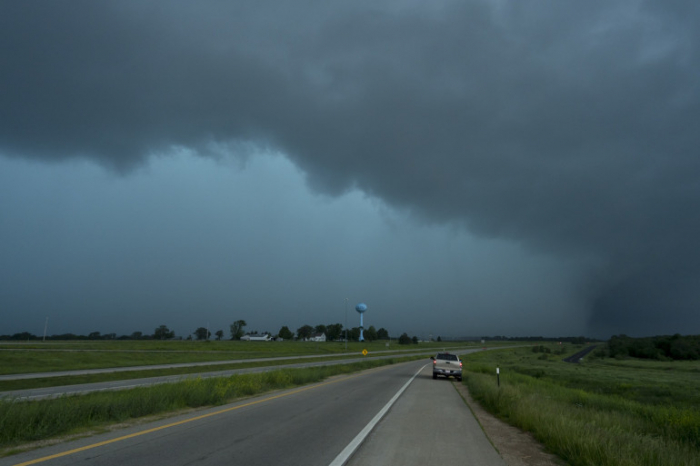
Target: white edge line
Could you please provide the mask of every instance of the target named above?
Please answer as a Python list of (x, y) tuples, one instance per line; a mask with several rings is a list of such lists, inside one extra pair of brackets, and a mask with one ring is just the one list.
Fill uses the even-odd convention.
[(427, 365), (427, 364), (419, 369), (413, 376), (392, 398), (375, 416), (330, 464), (329, 466), (341, 466), (345, 464), (373, 429), (385, 415), (388, 411), (417, 376)]

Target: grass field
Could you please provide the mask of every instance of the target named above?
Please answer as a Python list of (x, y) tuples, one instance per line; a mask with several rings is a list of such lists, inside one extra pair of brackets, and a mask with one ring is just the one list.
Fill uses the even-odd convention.
[[(151, 365), (164, 364), (251, 359), (288, 356), (330, 355), (346, 353), (345, 343), (329, 342), (320, 343), (308, 342), (268, 342), (212, 341), (208, 342), (186, 341), (150, 341), (96, 341), (0, 343), (0, 374), (14, 374)], [(418, 345), (400, 345), (394, 341), (387, 346), (386, 342), (375, 341), (370, 343), (348, 342), (347, 352), (359, 354), (366, 348), (370, 353), (381, 351), (394, 351), (398, 352), (455, 347), (476, 346), (476, 343), (422, 343)]]
[[(253, 360), (247, 362), (232, 364), (211, 365), (160, 369), (156, 369), (76, 375), (0, 381), (0, 392), (7, 391), (62, 386), (124, 380), (132, 380), (146, 378), (176, 375), (201, 374), (208, 372), (262, 367), (291, 365), (301, 362), (315, 362), (319, 359), (292, 359), (288, 360), (269, 361)], [(347, 359), (347, 357), (339, 356), (323, 357), (323, 363)], [(367, 360), (374, 359), (368, 355)], [(394, 356), (401, 357), (401, 353)]]
[(407, 352), (436, 351), (448, 348), (476, 346), (475, 342), (423, 343), (416, 345), (400, 345), (395, 342), (369, 342), (365, 343), (349, 342), (346, 349), (345, 343), (329, 342), (322, 343), (304, 342), (235, 342), (231, 341), (213, 342), (175, 341), (83, 341), (66, 342), (53, 342), (0, 343), (0, 375), (110, 368), (123, 368), (178, 363), (195, 363), (225, 361), (244, 361), (235, 363), (176, 368), (145, 370), (0, 381), (0, 391), (6, 391), (164, 376), (298, 363), (300, 359), (261, 361), (260, 358), (289, 357), (305, 357), (304, 361), (311, 362), (310, 357), (318, 356), (323, 358), (316, 360), (330, 361), (347, 358), (348, 353), (353, 357), (360, 356), (363, 349), (368, 349), (368, 359), (374, 354), (401, 356)]
[[(530, 432), (551, 451), (573, 466), (663, 466), (700, 465), (700, 362), (666, 362), (586, 358), (581, 364), (564, 363), (561, 358), (583, 348), (565, 347), (562, 354), (553, 354), (561, 349), (558, 345), (544, 345), (551, 353), (533, 352), (531, 347), (478, 353), (465, 356), (465, 380), (474, 398), (490, 411), (510, 423)], [(500, 389), (497, 385), (496, 367), (500, 368)]]

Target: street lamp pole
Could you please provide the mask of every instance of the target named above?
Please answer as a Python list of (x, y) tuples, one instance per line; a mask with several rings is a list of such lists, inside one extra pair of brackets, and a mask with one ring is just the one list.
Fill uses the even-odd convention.
[(350, 298), (346, 298), (345, 303), (345, 349), (347, 353), (348, 334), (347, 336), (347, 315), (348, 299)]

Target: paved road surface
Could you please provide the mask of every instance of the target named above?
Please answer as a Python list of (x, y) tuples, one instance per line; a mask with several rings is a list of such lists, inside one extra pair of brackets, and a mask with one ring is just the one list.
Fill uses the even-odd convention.
[(429, 367), (424, 369), (392, 409), (391, 414), (380, 422), (348, 464), (352, 466), (381, 465), (476, 465), (506, 465), (484, 434), (480, 426), (453, 385), (452, 379), (439, 378), (434, 381)]
[(563, 361), (571, 363), (578, 363), (587, 355), (597, 347), (599, 345), (593, 345), (584, 349), (584, 350), (580, 351), (573, 355), (563, 359)]
[[(208, 410), (0, 459), (0, 466), (23, 464), (114, 466), (159, 466), (239, 464), (249, 466), (286, 465), (325, 466), (343, 464), (347, 447), (355, 442), (359, 445), (351, 464), (412, 466), (420, 464), (504, 466), (502, 459), (497, 455), (450, 382), (442, 379), (432, 380), (429, 366), (424, 360), (375, 369), (356, 375), (341, 377), (300, 389), (290, 390)], [(363, 444), (358, 435), (376, 420), (378, 413), (387, 409), (387, 413)], [(388, 404), (394, 398), (397, 403), (388, 410)]]

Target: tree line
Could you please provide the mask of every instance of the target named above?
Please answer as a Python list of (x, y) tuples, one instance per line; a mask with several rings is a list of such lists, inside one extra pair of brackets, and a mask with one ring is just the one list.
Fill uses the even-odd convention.
[[(159, 325), (152, 334), (136, 331), (128, 335), (119, 336), (115, 333), (109, 333), (103, 334), (97, 331), (84, 335), (70, 333), (46, 336), (46, 340), (166, 340), (179, 339), (207, 341), (214, 335), (217, 341), (223, 340), (225, 336), (231, 340), (240, 340), (245, 333), (246, 321), (241, 319), (230, 324), (228, 336), (222, 329), (212, 332), (209, 328), (201, 327), (195, 329), (193, 333), (184, 337), (176, 336), (175, 332), (165, 325)], [(274, 338), (280, 338), (284, 340), (307, 339), (316, 334), (325, 333), (327, 341), (344, 341), (346, 334), (349, 341), (359, 341), (360, 327), (355, 327), (346, 329), (341, 323), (324, 325), (303, 325), (294, 332), (287, 326), (282, 326), (277, 333), (252, 331), (247, 333), (253, 335), (268, 334)], [(485, 336), (480, 338), (486, 341), (558, 341), (579, 344), (598, 340), (581, 336), (577, 337), (559, 337), (555, 338), (538, 336), (529, 337)], [(366, 341), (390, 340), (389, 332), (384, 328), (376, 329), (373, 325), (364, 330), (364, 337)], [(22, 332), (9, 335), (0, 335), (0, 340), (13, 340), (17, 341), (40, 340), (44, 338), (27, 332)], [(674, 351), (672, 355), (670, 346), (661, 346), (669, 350), (662, 352), (667, 359), (678, 359), (678, 355), (685, 354), (683, 349), (687, 343), (677, 342), (673, 344)], [(630, 350), (627, 354), (658, 354), (648, 349), (648, 345), (639, 343)], [(415, 336), (410, 336), (404, 332), (398, 339), (399, 344), (417, 344), (420, 340)], [(696, 352), (688, 351), (687, 355), (700, 354), (700, 349), (696, 348)], [(625, 353), (616, 349), (613, 355)], [(677, 338), (673, 337), (652, 337), (661, 339), (668, 338)], [(438, 336), (436, 341), (443, 341), (442, 337)], [(694, 343), (689, 343), (690, 347), (695, 348)], [(637, 349), (646, 346), (647, 350)], [(619, 337), (630, 338), (623, 335)]]
[[(252, 331), (247, 333), (253, 335), (268, 334), (272, 337), (287, 340), (306, 340), (317, 334), (326, 334), (326, 341), (342, 341), (346, 338), (350, 341), (359, 341), (360, 333), (360, 327), (355, 327), (346, 329), (341, 323), (324, 325), (320, 324), (315, 326), (304, 325), (292, 332), (288, 326), (282, 326), (277, 333)], [(118, 336), (114, 333), (103, 334), (96, 331), (85, 335), (81, 335), (69, 333), (56, 335), (46, 336), (46, 340), (162, 340), (183, 339), (181, 336), (176, 338), (175, 332), (166, 325), (161, 325), (154, 329), (153, 333), (149, 334), (137, 331), (130, 334)], [(184, 339), (191, 340), (193, 339), (207, 341), (214, 335), (218, 341), (224, 339), (225, 333), (220, 329), (212, 333), (210, 329), (203, 327), (199, 327)], [(229, 324), (229, 340), (240, 340), (246, 333), (247, 322), (241, 319)], [(389, 332), (384, 328), (376, 329), (373, 325), (364, 330), (364, 337), (366, 341), (385, 340), (390, 340)], [(44, 338), (25, 331), (11, 335), (0, 335), (0, 340), (13, 340), (17, 341), (40, 340)]]
[(606, 348), (595, 352), (599, 356), (608, 356), (613, 358), (622, 359), (629, 357), (658, 360), (700, 360), (700, 335), (694, 335), (684, 336), (677, 334), (670, 336), (659, 336), (639, 338), (633, 338), (623, 334), (611, 337)]
[(535, 342), (539, 341), (552, 342), (562, 342), (574, 344), (585, 344), (586, 342), (599, 341), (599, 340), (582, 336), (574, 337), (547, 337), (539, 336), (517, 337), (495, 336), (485, 336), (480, 338), (485, 341), (518, 341)]
[[(360, 327), (346, 328), (342, 324), (336, 323), (334, 324), (321, 324), (313, 326), (307, 324), (300, 327), (294, 332), (287, 326), (282, 326), (276, 334), (265, 332), (274, 337), (280, 338), (284, 340), (306, 340), (316, 335), (324, 334), (327, 341), (344, 341), (346, 338), (350, 341), (359, 341), (360, 335)], [(376, 329), (373, 325), (364, 330), (364, 337), (366, 341), (387, 340), (390, 338), (388, 331), (384, 328)], [(233, 325), (232, 327), (232, 339), (239, 339), (244, 334), (241, 332), (237, 332), (234, 338)], [(250, 332), (254, 335), (259, 332)], [(243, 323), (245, 327), (245, 321), (238, 321)]]

